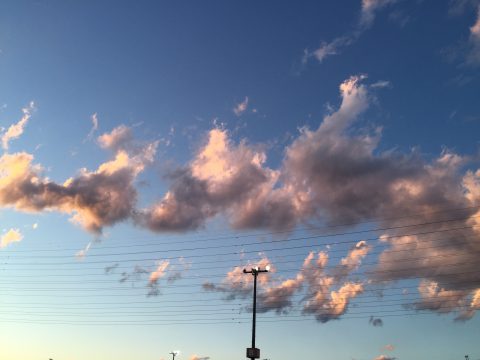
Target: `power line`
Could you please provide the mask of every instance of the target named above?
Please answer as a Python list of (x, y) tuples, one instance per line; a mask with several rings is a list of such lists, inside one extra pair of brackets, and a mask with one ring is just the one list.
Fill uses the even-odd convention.
[[(266, 241), (235, 244), (218, 245), (214, 246), (173, 249), (159, 250), (136, 252), (112, 253), (104, 254), (89, 254), (89, 257), (108, 256), (114, 256), (133, 255), (159, 253), (163, 253), (187, 251), (192, 251), (223, 248), (236, 247), (242, 247), (254, 245), (286, 242), (330, 237), (334, 237), (350, 235), (356, 235), (364, 233), (403, 229), (413, 227), (432, 225), (443, 223), (447, 223), (466, 220), (473, 218), (480, 218), (480, 216), (473, 217), (436, 221), (413, 224), (401, 226), (380, 228), (369, 230), (362, 230), (347, 232), (327, 234), (322, 234), (310, 236), (287, 239), (279, 239)], [(54, 255), (44, 256), (40, 255), (34, 256), (16, 256), (16, 258), (71, 258), (71, 255)], [(476, 227), (480, 225), (472, 225), (454, 229), (439, 229), (424, 233), (433, 233), (445, 231), (452, 231), (462, 229), (468, 229)], [(393, 235), (388, 237), (384, 237), (385, 239), (406, 236), (412, 236), (410, 235)], [(178, 257), (174, 257), (173, 259), (180, 258)], [(335, 244), (341, 243), (340, 241)]]
[[(349, 227), (385, 221), (390, 221), (435, 214), (448, 212), (472, 210), (480, 208), (480, 204), (479, 206), (472, 206), (468, 207), (447, 209), (430, 212), (421, 212), (400, 217), (378, 218), (372, 218), (371, 220), (360, 222), (354, 222), (330, 225), (326, 225), (319, 227), (310, 226), (302, 231), (322, 230), (341, 227)], [(217, 241), (229, 239), (235, 239), (253, 237), (258, 236), (258, 237), (283, 234), (289, 234), (295, 231), (296, 230), (286, 230), (282, 231), (231, 235), (219, 237), (213, 237), (201, 238), (189, 240), (175, 241), (176, 244), (183, 243), (191, 243), (207, 241)], [(125, 245), (103, 246), (102, 249), (113, 248), (123, 248), (143, 246), (153, 246), (149, 243), (147, 244), (133, 244)], [(78, 248), (65, 248), (57, 249), (35, 249), (36, 252), (41, 251), (78, 251)], [(3, 250), (2, 253), (10, 253), (29, 252), (30, 250), (20, 250)], [(172, 244), (172, 241), (167, 241), (163, 242), (157, 242), (153, 245), (168, 245)], [(154, 237), (137, 237), (139, 236), (127, 238), (131, 240), (146, 238), (152, 238)], [(384, 231), (380, 229), (372, 229), (364, 231)], [(465, 219), (474, 218), (476, 216), (466, 217)], [(405, 225), (408, 226), (419, 226), (417, 225)], [(175, 239), (180, 237), (170, 237)]]
[[(169, 322), (163, 322), (159, 320), (151, 321), (147, 321), (143, 320), (139, 321), (127, 321), (123, 320), (106, 322), (102, 321), (95, 322), (93, 321), (83, 321), (79, 320), (75, 321), (43, 320), (32, 321), (32, 319), (14, 318), (0, 318), (1, 322), (9, 322), (33, 324), (56, 325), (85, 325), (92, 326), (96, 325), (109, 326), (118, 326), (123, 325), (128, 326), (133, 325), (149, 326), (191, 325), (232, 324), (249, 324), (248, 318), (231, 317), (229, 318), (199, 319), (191, 319), (183, 321), (178, 321), (164, 320)], [(350, 319), (368, 319), (372, 316), (381, 317), (401, 317), (425, 315), (437, 316), (435, 312), (421, 310), (417, 311), (407, 310), (393, 310), (391, 311), (381, 311), (373, 312), (353, 313), (349, 315), (340, 315), (339, 319), (345, 320)], [(258, 322), (267, 323), (292, 322), (303, 322), (305, 321), (316, 322), (313, 316), (301, 315), (302, 316), (264, 317), (258, 320)]]
[[(458, 255), (464, 255), (465, 253), (460, 253), (455, 251), (443, 254), (427, 256), (404, 258), (400, 260), (396, 259), (392, 260), (382, 260), (382, 264), (389, 263), (410, 262), (428, 259), (428, 260), (432, 259), (450, 257)], [(401, 252), (411, 252), (411, 249), (399, 250), (382, 249), (377, 252), (369, 252), (369, 256), (382, 254), (386, 251), (390, 254), (395, 254)], [(36, 277), (43, 277), (43, 274), (29, 275), (15, 275), (17, 274), (9, 276), (9, 279), (15, 278)], [(202, 276), (198, 275), (188, 277), (183, 275), (181, 279), (211, 279), (211, 276)], [(279, 260), (274, 262), (275, 265), (282, 264), (296, 263), (300, 261), (297, 260)], [(82, 281), (82, 284), (89, 283), (111, 283), (111, 280), (91, 280), (87, 281)], [(415, 248), (416, 251), (426, 249), (436, 249), (446, 247), (437, 245), (438, 246), (420, 247)], [(201, 270), (223, 269), (223, 267), (206, 267), (202, 268), (195, 268), (196, 271)], [(51, 283), (51, 281), (47, 282), (41, 282), (37, 281), (33, 282), (25, 282), (15, 281), (14, 284), (25, 283), (25, 284), (32, 283), (38, 284), (47, 283)], [(362, 262), (362, 266), (378, 265), (378, 262)], [(344, 258), (346, 255), (328, 258), (330, 260), (336, 260)], [(100, 273), (102, 274), (89, 274), (94, 275), (109, 276), (113, 274)], [(79, 276), (85, 276), (85, 274), (70, 274), (70, 277)], [(167, 287), (181, 287), (181, 285), (164, 285)], [(480, 249), (479, 251), (469, 251), (469, 254), (473, 254), (480, 253)], [(66, 284), (70, 284), (73, 282), (69, 281), (62, 283)], [(212, 263), (209, 261), (207, 262), (201, 262), (195, 263)], [(224, 274), (217, 277), (223, 278)], [(225, 262), (231, 262), (231, 260), (225, 260)], [(0, 285), (6, 283), (0, 281)], [(331, 249), (328, 254), (334, 251)], [(295, 255), (304, 255), (304, 253)], [(279, 256), (277, 258), (281, 258), (284, 256)], [(63, 282), (55, 282), (59, 284)], [(236, 266), (241, 268), (241, 265)]]
[[(111, 272), (104, 270), (108, 267), (103, 266), (101, 267), (86, 267), (70, 269), (62, 269), (67, 271), (80, 270), (101, 270), (103, 271), (102, 275), (107, 274), (107, 275), (112, 273), (120, 268), (126, 268), (131, 269), (131, 267), (120, 266), (117, 262)], [(390, 253), (411, 252), (411, 249), (390, 249), (392, 248), (385, 249), (388, 245), (381, 244), (383, 248), (378, 250), (378, 252), (374, 251), (369, 252), (369, 255), (378, 254), (387, 251)], [(270, 256), (270, 259), (282, 258), (300, 256), (305, 256), (304, 252), (300, 253), (278, 255)], [(436, 245), (425, 247), (416, 247), (415, 250), (433, 249), (447, 247), (451, 247), (451, 243), (440, 245)], [(447, 241), (451, 238), (435, 238), (433, 239), (426, 239), (421, 241), (422, 243)], [(346, 249), (329, 249), (328, 254), (340, 252), (345, 253)], [(217, 259), (215, 263), (227, 262), (231, 264), (232, 259), (224, 260)], [(210, 260), (205, 261), (198, 261), (194, 264), (211, 264)], [(405, 242), (396, 242), (395, 245), (411, 244), (410, 240)], [(339, 259), (344, 257), (345, 255), (334, 257), (330, 256), (330, 259)], [(58, 267), (53, 269), (43, 268), (36, 270), (53, 270), (58, 271)], [(314, 244), (316, 245), (308, 245), (307, 248), (312, 248), (322, 246)], [(64, 264), (65, 265), (84, 265), (81, 263), (72, 263)], [(465, 239), (476, 238), (476, 236), (464, 236)], [(372, 239), (364, 239), (364, 241), (374, 241), (379, 239), (374, 238)], [(417, 235), (419, 234), (406, 234), (402, 236), (410, 236)], [(197, 268), (197, 270), (206, 269), (212, 269), (212, 267), (205, 268)], [(352, 240), (348, 242), (356, 243), (360, 240)], [(287, 248), (277, 248), (274, 250), (283, 250)], [(215, 254), (211, 255), (206, 254), (205, 257), (211, 256), (215, 256)], [(15, 265), (15, 263), (7, 263), (6, 265)], [(219, 269), (223, 267), (215, 267), (215, 269)], [(17, 270), (24, 270), (27, 268), (22, 268)], [(183, 259), (188, 259), (188, 257), (183, 257)], [(110, 263), (116, 260), (111, 260)], [(335, 243), (336, 245), (340, 243)]]
[[(188, 259), (201, 257), (212, 256), (240, 255), (248, 253), (255, 253), (263, 251), (271, 251), (290, 250), (310, 247), (313, 245), (298, 245), (300, 246), (295, 246), (279, 248), (265, 249), (259, 249), (247, 251), (239, 251), (223, 253), (219, 253), (207, 255), (203, 254), (191, 255), (187, 257), (182, 256), (170, 257), (161, 257), (162, 260)], [(472, 225), (458, 228), (435, 230), (417, 233), (388, 236), (381, 237), (384, 240), (412, 236), (425, 235), (437, 233), (441, 233), (460, 230), (476, 228), (480, 225)], [(10, 263), (9, 265), (33, 265), (37, 266), (48, 265), (65, 265), (72, 264), (69, 262), (56, 262), (50, 263)], [(152, 261), (157, 261), (159, 258), (142, 258), (140, 259), (124, 259), (120, 261), (127, 262)], [(88, 264), (107, 263), (111, 263), (111, 259), (107, 261), (89, 261), (84, 263)], [(355, 243), (359, 240), (346, 241), (331, 243), (336, 245), (340, 244)], [(290, 239), (290, 241), (311, 239), (316, 237), (303, 237), (301, 238)], [(284, 240), (274, 240), (270, 242), (284, 242)], [(366, 241), (373, 240), (377, 240), (377, 238), (370, 239), (366, 239)], [(332, 244), (323, 244), (327, 246)], [(203, 248), (199, 248), (196, 250), (200, 250)], [(126, 252), (124, 255), (128, 255)]]

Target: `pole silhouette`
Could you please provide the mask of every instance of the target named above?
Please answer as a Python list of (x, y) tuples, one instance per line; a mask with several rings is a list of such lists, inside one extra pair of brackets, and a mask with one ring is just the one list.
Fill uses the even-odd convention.
[(243, 273), (247, 274), (248, 273), (252, 274), (254, 278), (253, 304), (252, 319), (252, 337), (251, 348), (247, 348), (247, 358), (250, 358), (252, 360), (260, 358), (260, 349), (256, 348), (255, 340), (256, 336), (256, 302), (257, 282), (257, 278), (259, 273), (265, 273), (269, 271), (269, 265), (265, 269), (261, 269), (257, 266), (248, 271), (244, 268)]

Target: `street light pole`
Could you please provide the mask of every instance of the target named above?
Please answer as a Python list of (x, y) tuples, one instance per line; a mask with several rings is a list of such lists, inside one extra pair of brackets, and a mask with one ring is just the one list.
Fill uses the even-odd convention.
[(251, 348), (247, 348), (247, 357), (252, 360), (260, 358), (260, 349), (257, 349), (255, 345), (256, 331), (256, 303), (257, 281), (257, 277), (259, 273), (265, 273), (269, 271), (269, 265), (265, 269), (261, 269), (257, 266), (249, 270), (244, 269), (243, 272), (244, 274), (250, 273), (253, 275), (254, 279), (253, 303), (252, 320), (252, 343)]
[(175, 360), (175, 356), (177, 355), (177, 352), (175, 351), (168, 353), (172, 355), (172, 360)]

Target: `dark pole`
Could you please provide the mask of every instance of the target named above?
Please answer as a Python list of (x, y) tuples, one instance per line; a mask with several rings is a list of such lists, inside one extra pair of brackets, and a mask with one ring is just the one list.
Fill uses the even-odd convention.
[[(257, 267), (255, 267), (248, 271), (245, 269), (242, 271), (245, 273), (250, 273), (253, 275), (254, 279), (253, 303), (252, 326), (252, 346), (250, 356), (248, 354), (249, 352), (247, 348), (247, 356), (252, 360), (260, 357), (259, 351), (255, 346), (256, 330), (256, 303), (257, 281), (257, 277), (259, 273), (266, 272), (270, 270), (268, 265), (263, 271)], [(258, 354), (257, 351), (258, 350)]]
[(258, 271), (254, 270), (252, 270), (252, 274), (254, 277), (254, 284), (253, 303), (253, 312), (252, 331), (252, 348), (255, 348), (256, 319), (256, 297), (257, 281)]

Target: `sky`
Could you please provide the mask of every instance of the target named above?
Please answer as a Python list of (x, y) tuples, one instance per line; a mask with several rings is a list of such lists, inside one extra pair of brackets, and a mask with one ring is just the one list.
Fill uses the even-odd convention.
[(477, 264), (480, 250), (480, 171), (478, 135), (480, 130), (480, 1), (472, 0), (214, 1), (25, 1), (4, 0), (0, 6), (0, 360), (69, 359), (168, 360), (175, 351), (177, 360), (215, 360), (244, 358), (251, 341), (253, 277), (242, 269), (271, 269), (258, 275), (256, 346), (261, 349), (261, 359), (383, 360), (433, 358), (440, 360), (480, 359), (480, 275)]

